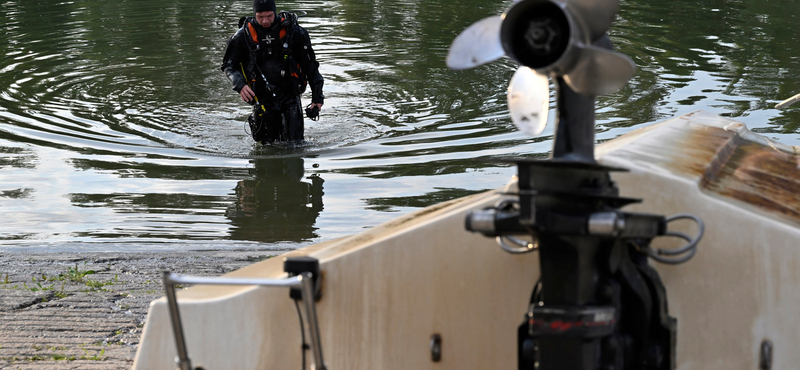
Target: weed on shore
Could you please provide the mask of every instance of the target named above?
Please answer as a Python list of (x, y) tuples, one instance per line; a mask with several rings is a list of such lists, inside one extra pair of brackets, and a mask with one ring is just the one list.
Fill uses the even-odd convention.
[[(75, 267), (68, 267), (66, 271), (54, 276), (48, 276), (42, 273), (38, 280), (36, 276), (31, 277), (32, 283), (31, 287), (23, 281), (21, 288), (18, 283), (11, 287), (6, 287), (2, 289), (23, 290), (28, 290), (33, 292), (46, 291), (53, 291), (56, 299), (64, 298), (70, 295), (65, 289), (65, 283), (75, 283), (85, 285), (88, 289), (83, 291), (88, 292), (102, 291), (111, 292), (105, 287), (117, 284), (120, 281), (117, 274), (114, 278), (106, 281), (93, 280), (86, 277), (97, 273), (93, 270), (85, 269), (82, 270), (76, 262)], [(3, 281), (3, 285), (10, 285), (9, 275), (5, 274)], [(42, 298), (42, 302), (46, 302), (48, 298)], [(60, 286), (56, 287), (60, 281)]]
[(12, 364), (19, 361), (35, 362), (42, 361), (73, 361), (78, 360), (101, 361), (105, 360), (105, 349), (101, 349), (95, 353), (90, 353), (86, 348), (80, 348), (84, 351), (85, 355), (79, 357), (72, 355), (65, 354), (55, 351), (64, 351), (68, 348), (61, 346), (46, 346), (33, 344), (32, 348), (37, 351), (46, 350), (53, 351), (49, 353), (35, 354), (31, 356), (18, 356), (0, 357), (0, 360), (8, 361)]

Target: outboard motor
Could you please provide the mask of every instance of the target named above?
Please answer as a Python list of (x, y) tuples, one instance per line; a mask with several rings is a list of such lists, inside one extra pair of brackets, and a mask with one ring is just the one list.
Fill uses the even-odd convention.
[[(667, 292), (656, 271), (648, 263), (649, 259), (668, 264), (684, 263), (693, 256), (703, 232), (703, 222), (695, 216), (684, 214), (667, 217), (656, 215), (624, 212), (619, 209), (641, 200), (621, 197), (609, 173), (625, 170), (599, 165), (594, 158), (594, 118), (595, 96), (612, 92), (623, 86), (635, 74), (635, 65), (627, 56), (613, 51), (606, 32), (618, 10), (618, 0), (523, 0), (512, 5), (505, 14), (486, 18), (470, 26), (454, 40), (447, 58), (448, 66), (455, 69), (471, 68), (507, 55), (521, 65), (509, 84), (508, 99), (512, 121), (525, 133), (538, 136), (546, 126), (549, 101), (549, 78), (553, 79), (557, 89), (557, 124), (552, 155), (548, 160), (512, 160), (518, 167), (519, 193), (495, 206), (468, 214), (466, 229), (496, 238), (501, 248), (510, 253), (539, 252), (541, 274), (530, 297), (530, 305), (517, 332), (519, 370), (588, 369), (675, 369), (676, 319), (668, 315)], [(651, 250), (650, 241), (660, 235), (685, 239), (686, 245), (676, 249)], [(690, 219), (696, 222), (698, 231), (695, 237), (669, 230), (669, 223), (678, 219)]]

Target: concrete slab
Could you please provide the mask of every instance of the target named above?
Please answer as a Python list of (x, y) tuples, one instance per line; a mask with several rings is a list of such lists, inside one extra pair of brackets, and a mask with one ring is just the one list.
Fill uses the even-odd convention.
[(0, 252), (0, 369), (92, 369), (130, 369), (150, 302), (164, 295), (160, 272), (164, 270), (194, 275), (209, 276), (220, 275), (282, 253), (274, 250), (229, 250), (223, 251), (196, 251), (176, 253), (161, 252), (147, 253), (16, 253)]

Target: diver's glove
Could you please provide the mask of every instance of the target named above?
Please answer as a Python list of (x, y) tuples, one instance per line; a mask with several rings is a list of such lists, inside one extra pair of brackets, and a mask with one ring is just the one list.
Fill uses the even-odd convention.
[(307, 117), (313, 121), (317, 121), (319, 118), (319, 113), (320, 111), (318, 106), (312, 103), (307, 106), (305, 110)]

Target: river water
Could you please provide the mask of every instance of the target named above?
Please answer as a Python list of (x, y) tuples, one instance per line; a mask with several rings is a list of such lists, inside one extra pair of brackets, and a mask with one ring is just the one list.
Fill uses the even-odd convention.
[[(326, 101), (320, 122), (306, 122), (306, 145), (299, 147), (262, 147), (253, 143), (243, 126), (250, 107), (240, 101), (219, 69), (227, 38), (235, 31), (238, 18), (252, 13), (251, 1), (185, 0), (88, 0), (78, 1), (11, 0), (0, 2), (0, 209), (0, 251), (80, 251), (185, 250), (207, 248), (289, 249), (352, 234), (431, 204), (502, 186), (516, 170), (486, 159), (511, 156), (546, 156), (552, 143), (552, 123), (539, 139), (516, 132), (506, 112), (505, 89), (516, 65), (506, 59), (468, 71), (449, 71), (443, 62), (453, 37), (476, 20), (502, 12), (510, 3), (496, 0), (379, 0), (279, 1), (278, 8), (308, 11), (301, 21), (311, 34), (325, 80)], [(598, 99), (597, 140), (604, 141), (676, 115), (703, 110), (743, 121), (751, 130), (790, 145), (800, 145), (800, 108), (778, 111), (774, 104), (800, 91), (800, 4), (791, 0), (709, 0), (689, 2), (624, 1), (610, 35), (618, 50), (632, 57), (639, 68), (636, 76), (623, 90)]]

